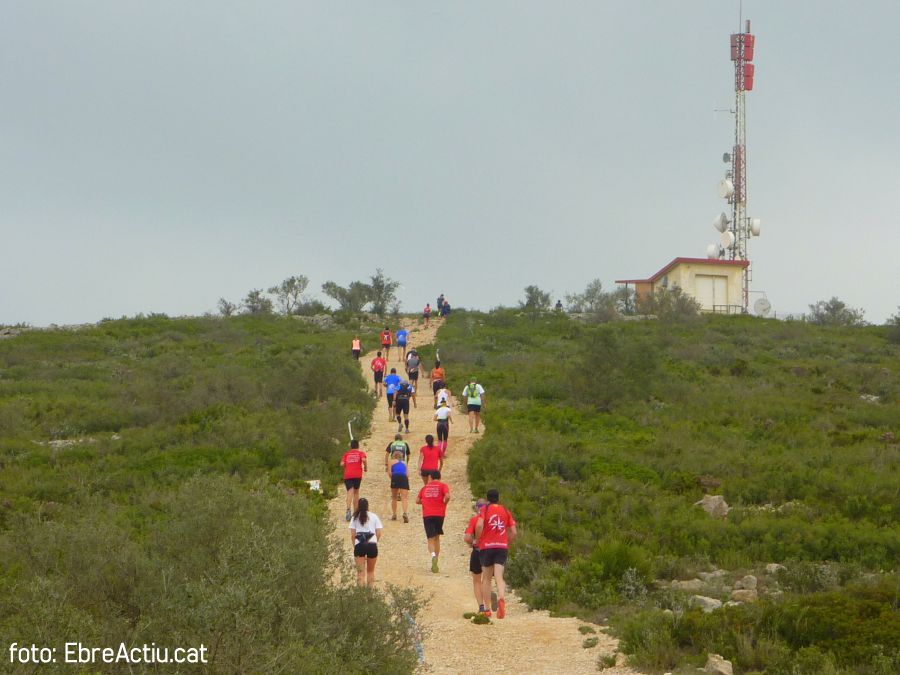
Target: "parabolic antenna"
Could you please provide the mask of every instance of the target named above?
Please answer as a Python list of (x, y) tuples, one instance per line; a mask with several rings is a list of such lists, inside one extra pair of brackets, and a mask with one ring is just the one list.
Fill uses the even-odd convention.
[(753, 236), (760, 236), (761, 226), (761, 222), (759, 218), (752, 218), (750, 226), (750, 231)]
[(719, 250), (720, 248), (718, 244), (711, 244), (707, 246), (706, 252), (709, 259), (717, 259), (719, 256)]
[(713, 224), (716, 230), (720, 232), (724, 232), (729, 222), (727, 215), (723, 212), (718, 215), (714, 220)]
[(734, 193), (734, 185), (730, 179), (724, 179), (719, 182), (718, 189), (719, 196), (726, 199), (731, 197)]
[(722, 161), (725, 163), (730, 163), (732, 158), (730, 154), (726, 152), (726, 153), (723, 154)]
[(733, 247), (735, 243), (735, 236), (733, 232), (727, 230), (721, 234), (720, 239), (720, 243), (724, 248), (728, 249)]
[(761, 297), (755, 301), (754, 306), (754, 313), (760, 316), (765, 317), (769, 316), (771, 309), (771, 305), (767, 298)]

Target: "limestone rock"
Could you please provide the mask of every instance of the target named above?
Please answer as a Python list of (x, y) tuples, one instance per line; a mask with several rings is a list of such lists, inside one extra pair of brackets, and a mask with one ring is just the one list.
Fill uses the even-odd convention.
[(774, 575), (778, 573), (779, 571), (786, 570), (786, 566), (776, 563), (768, 563), (765, 568), (767, 574)]
[(709, 613), (722, 607), (722, 603), (720, 600), (698, 595), (693, 595), (690, 599), (690, 605), (693, 607), (699, 607), (704, 613)]
[(725, 659), (721, 656), (717, 654), (708, 654), (708, 659), (703, 672), (714, 673), (720, 675), (733, 675), (733, 668), (731, 662)]
[(737, 589), (732, 591), (731, 596), (732, 599), (739, 602), (756, 602), (758, 599), (758, 594), (756, 589)]
[(694, 504), (703, 508), (710, 516), (718, 518), (725, 518), (729, 512), (730, 508), (722, 495), (705, 495), (702, 499)]
[(747, 590), (757, 589), (758, 581), (756, 577), (752, 575), (747, 575), (735, 582), (734, 589), (749, 589)]
[(704, 585), (702, 580), (696, 578), (684, 581), (678, 580), (672, 581), (671, 586), (672, 589), (689, 591), (698, 591), (702, 589)]
[(727, 575), (727, 571), (717, 569), (710, 572), (700, 572), (697, 576), (702, 580), (706, 582), (714, 581), (723, 577)]

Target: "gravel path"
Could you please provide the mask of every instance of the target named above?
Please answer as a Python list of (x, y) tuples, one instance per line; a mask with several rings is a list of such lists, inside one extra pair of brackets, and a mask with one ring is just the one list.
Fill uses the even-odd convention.
[[(384, 450), (397, 431), (396, 423), (389, 422), (385, 398), (381, 398), (373, 415), (371, 436), (360, 443), (367, 454), (369, 469), (362, 482), (361, 495), (370, 500), (370, 509), (381, 517), (385, 527), (376, 570), (379, 585), (386, 582), (403, 587), (416, 587), (429, 604), (418, 619), (425, 633), (423, 673), (596, 673), (600, 656), (614, 654), (618, 642), (595, 625), (600, 644), (588, 650), (581, 647), (584, 636), (577, 629), (587, 623), (573, 618), (551, 618), (546, 611), (532, 611), (512, 593), (508, 594), (506, 619), (494, 619), (490, 625), (476, 625), (463, 618), (463, 613), (476, 610), (468, 564), (469, 550), (462, 536), (474, 504), (466, 471), (469, 447), (480, 437), (469, 433), (465, 417), (455, 408), (447, 457), (441, 477), (450, 487), (452, 497), (445, 522), (439, 574), (432, 574), (420, 509), (413, 501), (422, 483), (416, 471), (418, 452), (427, 433), (434, 433), (432, 397), (428, 380), (421, 381), (418, 407), (411, 409), (410, 433), (404, 437), (413, 451), (410, 475), (409, 524), (391, 520), (389, 478), (384, 471)], [(352, 553), (344, 515), (345, 497), (342, 484), (338, 496), (329, 503), (335, 530), (349, 559)], [(407, 321), (412, 346), (431, 343), (441, 322), (435, 321), (425, 330), (419, 321)], [(360, 366), (369, 386), (373, 387), (369, 365), (374, 352), (360, 358)], [(618, 675), (638, 672), (621, 665), (622, 655), (618, 656), (619, 665), (602, 672)], [(487, 394), (486, 419), (490, 422), (490, 383), (485, 383)], [(392, 348), (390, 367), (403, 371)], [(453, 376), (454, 363), (444, 363), (447, 372)]]

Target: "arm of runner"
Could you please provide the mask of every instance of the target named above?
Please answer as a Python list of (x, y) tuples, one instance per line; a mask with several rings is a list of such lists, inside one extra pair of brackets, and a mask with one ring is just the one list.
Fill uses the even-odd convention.
[(365, 472), (367, 472), (367, 461), (364, 457), (362, 460), (362, 465), (364, 473)]
[(448, 487), (448, 489), (444, 496), (443, 501), (445, 505), (451, 500), (451, 496), (450, 492)]
[(350, 534), (351, 546), (352, 548), (356, 542), (356, 529), (351, 526), (349, 529)]
[(383, 537), (383, 528), (376, 528), (376, 536), (379, 543), (382, 541)]
[(517, 536), (517, 529), (516, 525), (512, 525), (508, 530), (508, 542), (511, 543), (514, 541)]
[(484, 525), (484, 518), (480, 515), (476, 523), (475, 530), (475, 535), (476, 539), (480, 539), (483, 531)]
[(474, 534), (472, 533), (468, 533), (468, 532), (464, 534), (464, 541), (470, 548), (474, 548)]

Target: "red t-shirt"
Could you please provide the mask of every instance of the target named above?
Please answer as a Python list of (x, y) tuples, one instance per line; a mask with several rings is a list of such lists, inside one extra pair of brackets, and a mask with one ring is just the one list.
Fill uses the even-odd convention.
[(430, 447), (426, 445), (421, 447), (420, 451), (423, 457), (423, 459), (420, 470), (423, 471), (428, 471), (439, 470), (440, 466), (440, 448), (437, 446), (432, 446)]
[(446, 504), (443, 498), (450, 493), (449, 486), (442, 482), (437, 480), (433, 480), (421, 488), (418, 497), (421, 502), (423, 517), (441, 516), (442, 518), (446, 513)]
[(386, 365), (385, 359), (381, 357), (375, 357), (371, 362), (371, 369), (375, 372), (379, 372), (384, 370)]
[(516, 522), (510, 512), (500, 504), (489, 504), (482, 509), (479, 517), (484, 518), (483, 530), (479, 539), (479, 549), (508, 549), (508, 528), (515, 526)]
[(382, 345), (390, 345), (392, 342), (392, 335), (390, 331), (383, 331), (381, 334), (381, 339)]
[(474, 515), (470, 520), (464, 534), (469, 535), (470, 533), (473, 537), (473, 548), (478, 549), (477, 539), (475, 536), (475, 530), (479, 515)]
[(363, 461), (366, 460), (366, 453), (360, 450), (349, 450), (344, 454), (342, 460), (344, 463), (344, 472), (343, 479), (363, 478)]

